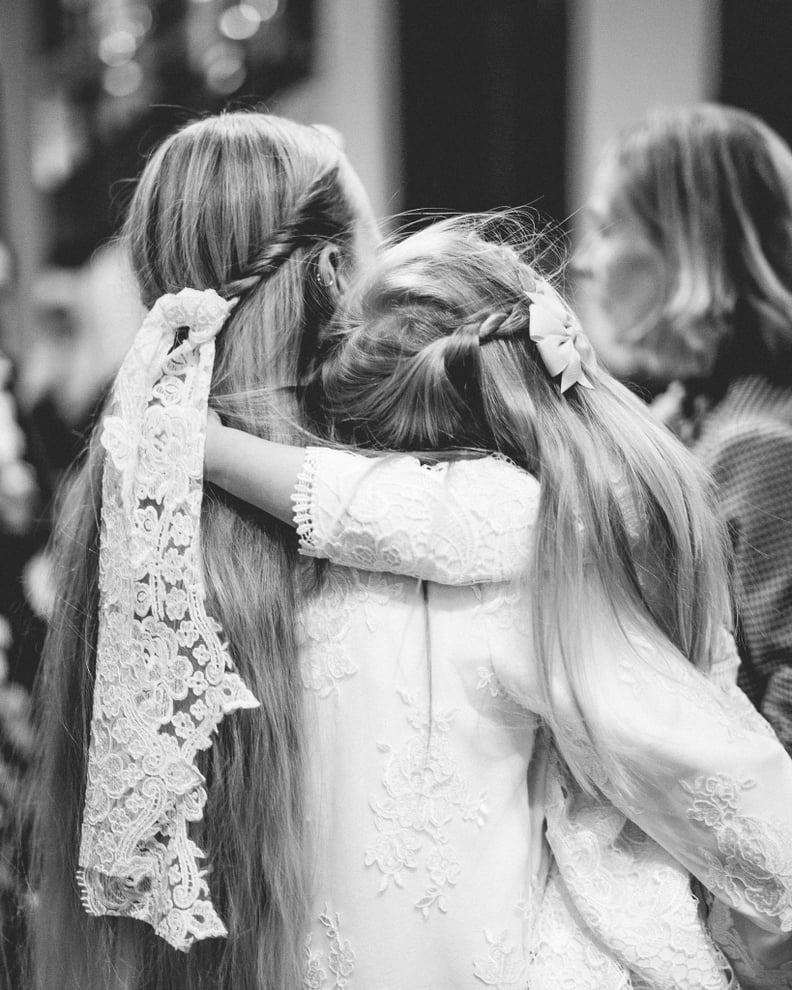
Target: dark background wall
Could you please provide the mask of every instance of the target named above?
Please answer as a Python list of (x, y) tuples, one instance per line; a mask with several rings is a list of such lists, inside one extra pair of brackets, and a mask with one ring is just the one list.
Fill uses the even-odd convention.
[(421, 208), (467, 211), (529, 204), (558, 220), (564, 213), (567, 0), (494, 0), (466, 4), (455, 0), (402, 0), (399, 6), (399, 57), (402, 81), (403, 205), (406, 210)]
[(741, 107), (757, 114), (780, 133), (788, 142), (792, 143), (792, 4), (787, 0), (721, 0), (721, 80), (719, 97), (723, 102)]

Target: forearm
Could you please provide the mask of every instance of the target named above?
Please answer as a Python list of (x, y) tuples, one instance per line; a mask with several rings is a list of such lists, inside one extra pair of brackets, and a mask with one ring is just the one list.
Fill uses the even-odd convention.
[(305, 456), (304, 448), (275, 443), (232, 428), (216, 426), (207, 443), (204, 471), (205, 479), (290, 525), (294, 525), (291, 497)]

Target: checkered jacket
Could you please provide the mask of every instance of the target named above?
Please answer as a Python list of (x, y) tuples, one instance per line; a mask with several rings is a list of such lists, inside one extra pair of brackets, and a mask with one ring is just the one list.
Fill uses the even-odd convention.
[(774, 728), (785, 747), (792, 754), (792, 389), (777, 387), (754, 375), (734, 382), (722, 400), (706, 414), (693, 449), (711, 472), (717, 482), (720, 503), (730, 530), (735, 551), (734, 574), (738, 613), (738, 640), (742, 662), (738, 683)]

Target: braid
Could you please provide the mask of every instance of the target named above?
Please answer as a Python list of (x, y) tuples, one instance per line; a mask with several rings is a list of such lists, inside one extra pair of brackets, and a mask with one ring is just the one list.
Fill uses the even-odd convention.
[(478, 383), (479, 374), (478, 351), (481, 345), (496, 339), (504, 339), (526, 332), (529, 324), (529, 299), (525, 297), (517, 300), (509, 310), (479, 313), (472, 319), (456, 326), (451, 333), (438, 340), (443, 352), (446, 375), (466, 402), (471, 403), (472, 388)]
[(480, 345), (496, 339), (502, 339), (524, 333), (529, 325), (529, 310), (530, 302), (526, 296), (517, 300), (510, 310), (489, 313), (482, 318), (477, 316), (478, 334), (478, 341)]
[(456, 327), (451, 333), (439, 338), (435, 343), (439, 345), (443, 356), (443, 369), (445, 376), (463, 401), (470, 407), (479, 407), (476, 398), (480, 389), (479, 344), (477, 323), (467, 322)]
[(317, 247), (344, 234), (347, 228), (343, 221), (333, 216), (337, 197), (336, 189), (337, 170), (333, 169), (315, 180), (295, 210), (292, 218), (275, 230), (258, 256), (239, 270), (237, 277), (227, 282), (222, 294), (228, 297), (247, 294), (269, 278), (301, 247)]

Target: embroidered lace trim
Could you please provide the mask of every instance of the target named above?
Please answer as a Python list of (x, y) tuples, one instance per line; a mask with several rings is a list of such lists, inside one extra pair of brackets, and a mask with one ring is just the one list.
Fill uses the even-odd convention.
[(320, 594), (310, 601), (299, 618), (303, 636), (301, 675), (303, 686), (323, 700), (331, 698), (340, 703), (343, 682), (355, 676), (359, 669), (350, 650), (349, 638), (352, 614), (360, 610), (365, 614), (368, 628), (373, 632), (376, 610), (371, 613), (371, 606), (381, 607), (391, 602), (404, 601), (411, 582), (377, 573), (343, 568), (330, 568), (324, 575)]
[[(675, 859), (608, 802), (585, 794), (557, 762), (552, 762), (548, 776), (547, 837), (556, 861), (558, 890), (569, 903), (570, 919), (578, 918), (579, 931), (570, 923), (563, 953), (569, 953), (571, 942), (579, 941), (581, 950), (588, 939), (604, 948), (611, 957), (608, 966), (618, 967), (651, 987), (686, 990), (724, 990), (731, 985), (729, 965), (711, 939), (701, 919), (698, 903), (691, 890), (689, 874)], [(543, 970), (549, 973), (553, 958), (560, 964), (562, 958), (550, 952), (555, 940), (545, 925), (545, 933), (536, 945), (542, 946)]]
[(472, 827), (483, 828), (488, 814), (486, 791), (473, 795), (459, 766), (450, 741), (450, 734), (457, 713), (455, 709), (429, 713), (419, 706), (409, 693), (399, 690), (398, 695), (407, 708), (407, 720), (414, 732), (400, 748), (394, 749), (382, 742), (379, 747), (385, 759), (382, 781), (383, 795), (371, 795), (370, 804), (377, 836), (365, 849), (365, 866), (378, 868), (381, 875), (378, 894), (393, 887), (404, 888), (412, 877), (417, 885), (423, 872), (426, 885), (413, 906), (428, 920), (431, 914), (449, 912), (448, 893), (458, 885), (462, 872), (462, 864), (452, 841), (452, 825), (458, 822), (470, 823)]
[(314, 486), (317, 470), (317, 458), (312, 450), (307, 450), (301, 471), (298, 476), (291, 498), (293, 506), (295, 526), (300, 545), (307, 549), (314, 548), (314, 529), (313, 516)]
[(705, 851), (708, 873), (705, 881), (709, 889), (724, 896), (729, 904), (739, 904), (743, 899), (760, 914), (770, 918), (778, 918), (782, 931), (792, 931), (792, 829), (786, 822), (762, 820), (740, 812), (738, 806), (741, 793), (756, 786), (753, 780), (737, 780), (725, 774), (715, 774), (707, 776), (701, 775), (691, 782), (681, 780), (680, 784), (693, 801), (687, 812), (689, 819), (700, 823), (715, 834), (718, 856)]
[[(105, 446), (100, 555), (100, 617), (94, 697), (78, 878), (86, 910), (91, 914), (124, 916), (145, 920), (172, 946), (185, 951), (196, 940), (227, 933), (211, 902), (201, 852), (189, 834), (190, 825), (201, 820), (206, 797), (203, 777), (195, 765), (196, 753), (211, 746), (211, 735), (226, 712), (258, 705), (232, 667), (220, 625), (206, 613), (198, 543), (208, 391), (214, 356), (214, 337), (233, 306), (213, 292), (187, 289), (161, 298), (148, 314), (117, 377), (101, 443)], [(175, 330), (189, 327), (189, 336), (172, 350)]]
[(356, 955), (349, 939), (343, 937), (341, 930), (341, 922), (339, 913), (332, 914), (326, 904), (325, 909), (318, 919), (328, 940), (326, 954), (320, 946), (314, 951), (311, 933), (307, 936), (305, 947), (305, 961), (302, 990), (344, 990), (351, 986), (350, 980), (354, 973), (356, 962)]
[(479, 982), (496, 990), (523, 990), (528, 986), (527, 979), (526, 965), (521, 945), (505, 931), (497, 932), (485, 929), (483, 933), (486, 944), (486, 955), (481, 954), (473, 958), (473, 974)]

